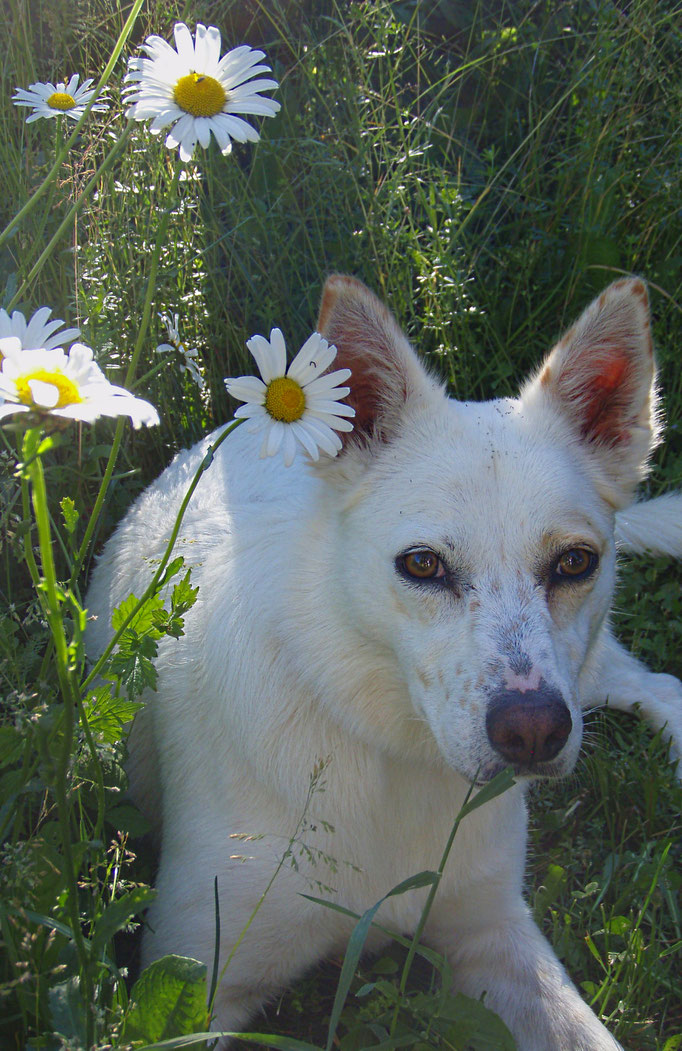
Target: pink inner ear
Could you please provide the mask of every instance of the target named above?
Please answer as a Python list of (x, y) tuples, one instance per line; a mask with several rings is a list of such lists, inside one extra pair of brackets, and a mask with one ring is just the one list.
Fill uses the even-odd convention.
[(589, 440), (614, 445), (628, 438), (630, 420), (626, 419), (634, 391), (633, 362), (628, 354), (617, 347), (608, 348), (608, 357), (591, 361), (589, 374), (575, 392), (574, 396), (582, 420), (581, 433)]

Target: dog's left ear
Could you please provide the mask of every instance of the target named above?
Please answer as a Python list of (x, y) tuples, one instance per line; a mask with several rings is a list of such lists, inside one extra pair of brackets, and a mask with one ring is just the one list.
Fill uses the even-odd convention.
[(641, 279), (627, 279), (612, 284), (588, 308), (547, 357), (540, 370), (521, 390), (521, 400), (526, 411), (559, 414), (588, 452), (596, 469), (597, 484), (605, 498), (615, 507), (622, 507), (631, 501), (635, 487), (645, 475), (649, 456), (658, 435), (657, 401), (655, 387), (655, 366), (647, 290)]
[(324, 287), (317, 328), (320, 333), (338, 348), (334, 368), (349, 368), (352, 372), (349, 380), (350, 392), (346, 400), (355, 410), (353, 433), (339, 435), (346, 448), (371, 443), (388, 443), (401, 431), (410, 412), (414, 409), (419, 410), (434, 397), (441, 398), (441, 388), (426, 372), (393, 316), (383, 303), (361, 282), (352, 277), (336, 274), (328, 278)]

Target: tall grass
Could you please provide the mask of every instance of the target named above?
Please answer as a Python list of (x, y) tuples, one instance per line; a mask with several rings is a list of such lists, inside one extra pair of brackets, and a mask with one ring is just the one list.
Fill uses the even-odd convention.
[[(43, 304), (81, 329), (113, 382), (122, 382), (135, 346), (154, 246), (173, 176), (173, 156), (139, 126), (35, 273), (35, 265), (69, 209), (125, 129), (118, 92), (126, 54), (151, 31), (167, 37), (176, 18), (220, 26), (225, 41), (264, 47), (280, 82), (281, 113), (264, 124), (261, 141), (224, 159), (214, 149), (199, 156), (181, 183), (161, 251), (151, 324), (134, 382), (162, 414), (160, 429), (126, 433), (101, 517), (75, 588), (83, 595), (91, 558), (135, 494), (174, 454), (232, 413), (221, 378), (248, 370), (245, 339), (277, 324), (294, 347), (312, 331), (323, 278), (333, 270), (357, 274), (388, 302), (427, 362), (461, 399), (511, 394), (570, 319), (614, 276), (637, 271), (651, 283), (655, 332), (669, 429), (647, 488), (651, 493), (682, 483), (682, 381), (676, 358), (682, 337), (681, 216), (682, 6), (674, 0), (592, 3), (587, 0), (477, 0), (473, 3), (201, 0), (192, 7), (169, 0), (148, 0), (110, 81), (111, 116), (88, 123), (45, 197), (0, 248), (0, 305), (32, 311)], [(680, 794), (665, 763), (664, 747), (631, 718), (607, 714), (594, 721), (582, 766), (568, 784), (535, 790), (529, 889), (537, 917), (572, 973), (626, 1047), (671, 1051), (681, 1044)], [(64, 864), (54, 817), (55, 682), (47, 633), (28, 570), (25, 539), (32, 526), (14, 474), (17, 448), (12, 432), (2, 434), (0, 612), (0, 824), (3, 830), (0, 908), (0, 1042), (14, 1048), (79, 1046), (73, 945), (64, 931)], [(58, 146), (57, 121), (26, 125), (10, 96), (34, 80), (102, 72), (131, 7), (97, 0), (11, 0), (0, 11), (0, 32), (6, 51), (0, 70), (0, 227), (10, 222), (49, 170)], [(94, 843), (95, 777), (81, 737), (75, 743), (69, 790), (79, 839), (80, 899), (84, 929), (125, 891), (142, 899), (153, 868), (138, 838), (143, 822), (120, 798), (124, 783), (120, 722), (99, 722), (96, 747), (105, 774), (106, 822), (101, 840)], [(662, 560), (625, 566), (617, 622), (621, 636), (656, 669), (681, 675), (679, 571)], [(74, 430), (46, 463), (58, 572), (65, 579), (99, 488), (113, 436), (113, 424)], [(322, 977), (300, 987), (270, 1019), (271, 1030), (318, 1041), (333, 999)], [(178, 368), (163, 367), (154, 347), (167, 338), (156, 313), (178, 312), (183, 340), (199, 349), (207, 385), (203, 395)], [(98, 1042), (120, 1046), (127, 985), (118, 978), (115, 994), (99, 997)], [(354, 1021), (382, 1008), (362, 997), (350, 1000), (340, 1030), (343, 1048), (358, 1047)], [(105, 958), (127, 961), (126, 928), (134, 911), (109, 930)], [(66, 495), (81, 516), (74, 536), (66, 529), (59, 502)]]

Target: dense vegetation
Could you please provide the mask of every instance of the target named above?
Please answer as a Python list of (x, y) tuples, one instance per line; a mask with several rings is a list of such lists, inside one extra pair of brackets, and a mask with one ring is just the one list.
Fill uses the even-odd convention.
[[(674, 0), (409, 0), (201, 1), (147, 0), (108, 81), (108, 114), (91, 116), (42, 197), (0, 245), (0, 305), (29, 314), (44, 305), (80, 329), (112, 382), (123, 382), (135, 354), (134, 390), (159, 408), (161, 427), (115, 435), (115, 423), (69, 427), (43, 457), (59, 582), (71, 581), (74, 602), (63, 610), (73, 667), (83, 669), (79, 613), (92, 558), (135, 495), (171, 457), (233, 412), (221, 379), (251, 370), (244, 340), (277, 324), (297, 347), (313, 329), (323, 277), (336, 270), (356, 274), (387, 301), (430, 367), (447, 381), (454, 396), (472, 399), (510, 394), (570, 320), (615, 276), (638, 272), (649, 282), (668, 430), (646, 489), (653, 494), (682, 484), (682, 375), (677, 363), (682, 337), (682, 135), (682, 6)], [(150, 893), (154, 862), (141, 816), (124, 799), (125, 724), (151, 674), (149, 657), (161, 632), (178, 630), (193, 593), (177, 564), (175, 606), (166, 614), (152, 595), (121, 645), (111, 693), (86, 696), (70, 732), (41, 594), (34, 586), (38, 543), (18, 431), (3, 427), (0, 443), (0, 1047), (17, 1048), (119, 1047), (200, 1030), (207, 978), (191, 966), (149, 984), (155, 1008), (130, 1008), (129, 993), (136, 974), (136, 928)], [(594, 1007), (626, 1047), (669, 1051), (682, 1046), (680, 789), (666, 763), (666, 747), (633, 717), (604, 713), (591, 718), (582, 762), (569, 782), (535, 789), (528, 891), (537, 919)], [(176, 187), (176, 158), (140, 124), (128, 129), (119, 94), (126, 58), (150, 31), (168, 37), (177, 18), (220, 26), (225, 48), (244, 42), (264, 48), (279, 83), (280, 115), (261, 123), (261, 141), (223, 158), (215, 147), (197, 153)], [(98, 0), (12, 0), (2, 7), (0, 225), (5, 228), (43, 182), (68, 131), (52, 120), (27, 124), (11, 99), (16, 88), (40, 80), (101, 75), (132, 7)], [(680, 572), (666, 561), (642, 558), (623, 566), (616, 617), (619, 634), (654, 670), (682, 675)], [(376, 1046), (383, 1019), (394, 1010), (403, 958), (399, 946), (391, 956), (361, 964), (336, 1031), (342, 1049)], [(400, 1022), (413, 1047), (500, 1048), (491, 1020), (460, 1004), (455, 1027), (428, 1028), (435, 998), (433, 972), (425, 963), (412, 978)], [(334, 961), (285, 997), (257, 1029), (323, 1044), (340, 972)], [(183, 358), (155, 354), (168, 335), (157, 314), (178, 313), (181, 340), (199, 352), (203, 391), (181, 367)], [(168, 1023), (172, 998), (184, 1008)], [(99, 492), (104, 500), (86, 536)]]

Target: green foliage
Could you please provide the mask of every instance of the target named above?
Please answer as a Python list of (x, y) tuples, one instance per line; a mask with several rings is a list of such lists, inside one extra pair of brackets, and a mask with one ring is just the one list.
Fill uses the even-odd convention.
[(207, 1005), (206, 967), (197, 961), (177, 956), (166, 956), (150, 965), (134, 985), (131, 994), (131, 1007), (124, 1024), (123, 1037), (126, 1042), (141, 1041), (145, 1043), (154, 1043), (169, 1038), (205, 1031), (207, 1027)]
[[(138, 392), (159, 406), (163, 425), (155, 432), (116, 432), (105, 423), (54, 434), (33, 449), (43, 468), (55, 580), (48, 589), (31, 498), (29, 459), (10, 427), (0, 437), (0, 1044), (14, 1049), (107, 1046), (185, 1036), (206, 1026), (206, 979), (191, 961), (161, 961), (130, 987), (115, 946), (136, 925), (151, 893), (137, 841), (148, 825), (124, 798), (126, 729), (155, 683), (153, 659), (164, 637), (178, 638), (197, 593), (181, 560), (169, 555), (143, 596), (127, 598), (114, 616), (117, 644), (92, 677), (83, 656), (84, 595), (91, 558), (137, 492), (173, 455), (230, 414), (222, 377), (247, 370), (245, 338), (278, 324), (292, 349), (310, 333), (324, 276), (333, 270), (355, 273), (389, 302), (432, 369), (462, 398), (507, 395), (593, 294), (621, 272), (640, 272), (650, 281), (666, 411), (673, 425), (657, 453), (650, 493), (682, 481), (682, 381), (676, 355), (682, 336), (679, 214), (682, 9), (676, 0), (597, 4), (581, 0), (443, 2), (367, 0), (245, 5), (235, 0), (199, 0), (192, 12), (171, 0), (145, 4), (110, 81), (110, 115), (83, 128), (46, 193), (0, 248), (0, 304), (30, 313), (44, 304), (81, 330), (112, 382), (121, 382), (133, 361)], [(660, 743), (632, 718), (609, 714), (592, 723), (584, 765), (569, 785), (538, 788), (533, 797), (533, 850), (529, 886), (536, 917), (603, 1017), (627, 1046), (668, 1051), (681, 1046), (679, 797)], [(212, 148), (174, 185), (172, 155), (141, 127), (124, 136), (119, 83), (126, 54), (150, 32), (167, 35), (177, 17), (221, 26), (225, 40), (264, 46), (280, 84), (281, 113), (263, 127), (262, 140), (224, 159)], [(268, 1047), (321, 1046), (335, 1020), (341, 1048), (376, 1046), (393, 1027), (393, 1039), (414, 1047), (505, 1047), (507, 1039), (483, 1006), (448, 994), (444, 962), (419, 949), (428, 978), (421, 988), (406, 960), (358, 962), (358, 938), (340, 982), (309, 981), (290, 994), (271, 1026), (281, 1035), (250, 1037)], [(10, 100), (16, 87), (72, 72), (94, 77), (105, 67), (130, 9), (97, 0), (49, 0), (12, 0), (0, 10), (5, 53), (0, 73), (3, 161), (0, 167), (0, 226), (33, 198), (60, 148), (56, 120), (28, 125)], [(623, 567), (616, 622), (623, 639), (655, 670), (682, 675), (680, 571), (663, 559), (638, 559)], [(166, 335), (157, 318), (163, 310), (179, 313), (183, 341), (198, 349), (208, 387), (201, 393), (174, 360), (154, 353)], [(101, 164), (118, 143), (116, 163), (102, 172)]]

